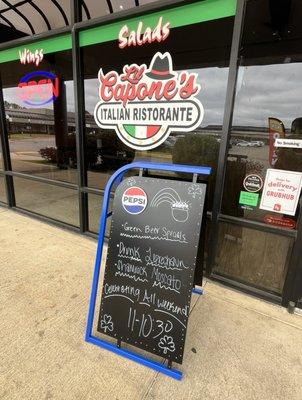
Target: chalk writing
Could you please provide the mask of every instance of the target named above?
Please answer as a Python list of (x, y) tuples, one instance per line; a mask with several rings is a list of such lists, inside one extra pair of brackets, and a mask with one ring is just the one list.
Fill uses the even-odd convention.
[(135, 232), (139, 233), (143, 231), (139, 228), (138, 227), (129, 225), (126, 221), (122, 226), (124, 229), (124, 231), (129, 232)]
[(153, 267), (151, 278), (154, 279), (153, 286), (159, 286), (168, 290), (173, 290), (179, 293), (181, 286), (181, 281), (178, 279), (172, 274), (167, 274), (160, 271), (157, 267)]
[[(121, 341), (138, 347), (181, 364), (184, 350), (184, 343), (190, 307), (190, 300), (193, 283), (205, 194), (205, 185), (140, 177), (125, 179), (116, 189), (113, 209), (112, 220), (98, 326), (98, 331)], [(135, 185), (137, 190), (142, 191), (147, 201), (143, 212), (136, 213), (134, 208), (131, 213), (126, 212), (123, 197), (125, 191)], [(111, 331), (110, 321), (114, 325)]]
[(118, 257), (124, 257), (133, 260), (141, 261), (141, 259), (139, 251), (139, 247), (133, 246), (129, 247), (125, 246), (123, 242), (120, 242), (117, 246), (119, 249), (118, 253)]
[(131, 273), (147, 277), (147, 275), (146, 266), (140, 265), (135, 265), (131, 263), (126, 263), (121, 260), (118, 260), (116, 266), (117, 264), (117, 269), (121, 272)]
[(186, 243), (188, 242), (182, 240), (176, 239), (167, 238), (155, 236), (141, 235), (132, 235), (121, 233), (121, 236), (136, 239), (144, 239), (157, 240), (161, 241), (160, 240), (164, 241), (164, 240), (173, 242)]
[(149, 247), (146, 252), (145, 261), (147, 266), (150, 265), (172, 270), (178, 270), (187, 269), (188, 267), (184, 264), (183, 260), (177, 258), (173, 256), (169, 256), (169, 255), (162, 256), (152, 251), (151, 247)]
[(123, 273), (119, 271), (117, 271), (116, 273), (115, 271), (115, 276), (117, 276), (126, 277), (135, 281), (136, 283), (137, 281), (144, 282), (148, 282), (148, 280), (147, 279), (143, 279), (134, 275), (131, 275), (127, 273)]
[(136, 332), (139, 337), (145, 337), (146, 338), (150, 336), (154, 339), (160, 336), (164, 333), (168, 333), (172, 330), (174, 325), (171, 320), (164, 321), (160, 319), (154, 319), (150, 313), (141, 312), (136, 308), (130, 306), (127, 321), (127, 325), (128, 329), (132, 332)]
[(115, 293), (114, 294), (118, 293), (131, 295), (132, 296), (138, 300), (139, 298), (140, 293), (140, 289), (132, 286), (124, 285), (115, 285), (117, 284), (110, 285), (106, 283), (104, 286), (104, 295), (111, 294)]

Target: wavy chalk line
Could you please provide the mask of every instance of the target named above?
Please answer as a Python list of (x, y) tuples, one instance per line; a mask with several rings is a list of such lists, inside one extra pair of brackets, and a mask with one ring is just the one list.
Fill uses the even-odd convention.
[(142, 262), (142, 260), (134, 257), (120, 254), (118, 254), (118, 257), (124, 258), (134, 261)]
[(162, 282), (153, 282), (153, 285), (151, 286), (159, 286), (161, 288), (167, 289), (173, 291), (177, 292), (175, 293), (180, 293), (180, 292), (173, 288), (167, 287), (164, 285), (160, 283)]
[[(175, 268), (171, 267), (162, 265), (151, 262), (147, 262), (147, 264), (145, 265), (149, 266), (149, 265), (161, 268), (168, 270), (182, 270), (181, 268), (173, 267)], [(187, 268), (186, 266), (185, 268)]]
[(130, 279), (134, 279), (135, 281), (148, 282), (148, 280), (147, 279), (143, 279), (139, 277), (134, 276), (136, 275), (131, 275), (127, 273), (123, 273), (123, 272), (118, 271), (114, 274), (117, 275), (118, 275), (130, 278)]
[(143, 236), (137, 235), (131, 235), (123, 233), (121, 233), (120, 236), (123, 236), (131, 238), (147, 239), (156, 240), (165, 240), (174, 242), (185, 243), (187, 244), (189, 242), (185, 241), (177, 240), (168, 238), (158, 237), (159, 236), (152, 237), (147, 235)]

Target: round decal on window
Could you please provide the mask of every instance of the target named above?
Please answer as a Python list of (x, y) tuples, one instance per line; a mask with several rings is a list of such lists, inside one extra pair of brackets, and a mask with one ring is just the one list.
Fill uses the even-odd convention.
[(243, 185), (246, 191), (251, 192), (258, 192), (262, 189), (263, 185), (263, 180), (261, 176), (256, 174), (250, 174), (246, 176), (244, 180)]
[(142, 213), (145, 209), (147, 205), (147, 196), (144, 190), (138, 187), (130, 187), (125, 190), (122, 197), (122, 204), (124, 209), (127, 213), (135, 215), (138, 214)]

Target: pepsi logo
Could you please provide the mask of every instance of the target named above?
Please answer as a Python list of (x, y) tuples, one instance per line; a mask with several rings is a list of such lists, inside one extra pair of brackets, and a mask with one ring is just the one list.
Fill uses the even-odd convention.
[(145, 209), (147, 205), (147, 196), (143, 189), (142, 189), (138, 187), (130, 187), (124, 191), (122, 198), (122, 203), (123, 207), (126, 212), (134, 215), (142, 213)]

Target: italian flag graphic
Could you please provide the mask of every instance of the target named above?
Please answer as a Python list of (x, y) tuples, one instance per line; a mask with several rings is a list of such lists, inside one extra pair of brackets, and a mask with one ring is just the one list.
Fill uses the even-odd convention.
[(124, 128), (129, 135), (137, 139), (147, 139), (152, 137), (158, 132), (161, 127), (162, 126), (156, 126), (152, 125), (152, 126), (132, 125), (124, 125)]

